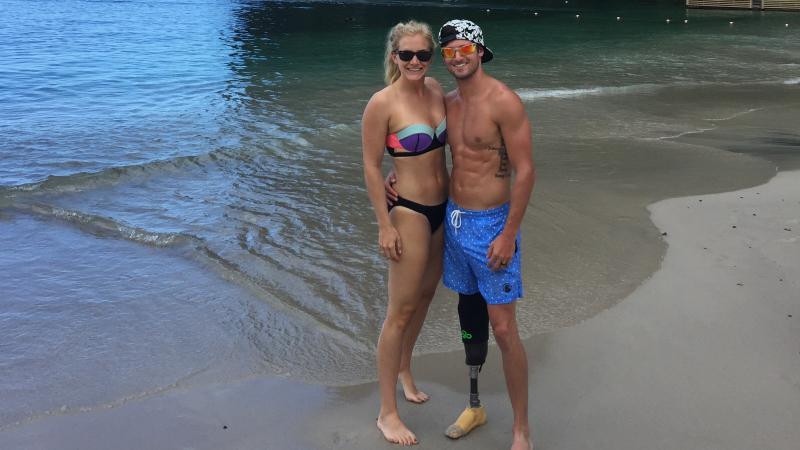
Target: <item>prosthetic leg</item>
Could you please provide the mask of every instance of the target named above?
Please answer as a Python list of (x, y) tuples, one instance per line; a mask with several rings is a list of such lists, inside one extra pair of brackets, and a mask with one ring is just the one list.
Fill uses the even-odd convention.
[(458, 314), (462, 332), (462, 341), (465, 347), (466, 363), (469, 369), (470, 387), (469, 405), (461, 414), (455, 422), (446, 429), (445, 434), (452, 439), (460, 438), (487, 421), (486, 413), (480, 402), (478, 388), (478, 375), (487, 356), (488, 348), (489, 319), (487, 305), (480, 293), (469, 295), (459, 294)]

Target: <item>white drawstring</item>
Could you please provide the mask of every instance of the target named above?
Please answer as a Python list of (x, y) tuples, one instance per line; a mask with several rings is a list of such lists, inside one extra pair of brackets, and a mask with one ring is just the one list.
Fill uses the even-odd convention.
[(460, 228), (461, 224), (461, 215), (464, 213), (461, 211), (456, 209), (451, 212), (450, 217), (450, 222), (456, 231)]

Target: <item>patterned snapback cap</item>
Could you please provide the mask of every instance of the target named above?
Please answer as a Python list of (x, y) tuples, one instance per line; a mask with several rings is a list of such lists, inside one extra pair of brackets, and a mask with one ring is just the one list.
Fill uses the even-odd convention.
[(467, 40), (478, 44), (483, 48), (484, 52), (481, 61), (485, 63), (493, 59), (493, 53), (484, 43), (483, 34), (481, 28), (473, 22), (465, 19), (456, 19), (446, 22), (439, 31), (438, 39), (441, 47), (449, 42), (455, 40)]

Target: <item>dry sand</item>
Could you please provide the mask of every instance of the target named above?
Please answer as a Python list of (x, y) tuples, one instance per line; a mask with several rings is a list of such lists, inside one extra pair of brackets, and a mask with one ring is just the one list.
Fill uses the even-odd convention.
[[(797, 449), (800, 442), (800, 242), (800, 172), (782, 172), (765, 185), (735, 192), (664, 200), (650, 207), (654, 223), (665, 233), (668, 249), (661, 268), (630, 296), (612, 308), (576, 326), (541, 335), (526, 341), (531, 371), (530, 416), (537, 449), (597, 449), (620, 450), (683, 449)], [(348, 388), (328, 388), (272, 378), (259, 378), (228, 384), (174, 390), (161, 395), (105, 410), (71, 413), (45, 418), (0, 432), (0, 449), (367, 449), (396, 448), (382, 440), (374, 424), (378, 403), (375, 383)], [(401, 404), (401, 414), (420, 439), (419, 449), (501, 449), (509, 446), (511, 417), (496, 347), (492, 347), (481, 378), (482, 398), (489, 412), (489, 423), (459, 441), (449, 441), (442, 432), (466, 403), (466, 370), (460, 353), (421, 356), (414, 361), (419, 383), (433, 398), (426, 405)]]

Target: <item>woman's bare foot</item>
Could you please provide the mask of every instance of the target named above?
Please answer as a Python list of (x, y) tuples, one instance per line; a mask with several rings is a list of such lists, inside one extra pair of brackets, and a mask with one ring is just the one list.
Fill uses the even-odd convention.
[(399, 373), (398, 377), (401, 383), (404, 393), (405, 399), (410, 402), (420, 404), (425, 402), (430, 399), (429, 395), (419, 390), (416, 386), (411, 375), (410, 371), (404, 371)]
[(382, 433), (385, 439), (390, 442), (402, 445), (414, 445), (418, 443), (416, 436), (407, 428), (396, 413), (395, 413), (382, 417), (378, 417), (376, 422), (377, 426)]
[(515, 433), (514, 437), (514, 441), (512, 445), (511, 450), (533, 450), (533, 445), (532, 441), (528, 436), (521, 434), (517, 434)]

